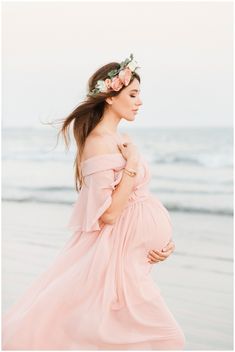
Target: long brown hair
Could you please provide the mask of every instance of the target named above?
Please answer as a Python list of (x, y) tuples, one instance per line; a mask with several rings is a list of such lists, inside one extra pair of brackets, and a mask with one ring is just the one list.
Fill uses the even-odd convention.
[[(74, 161), (75, 173), (75, 185), (76, 191), (80, 191), (83, 183), (83, 177), (80, 168), (80, 162), (86, 139), (89, 134), (101, 120), (107, 103), (106, 103), (105, 99), (109, 97), (116, 96), (126, 87), (124, 86), (118, 91), (111, 91), (107, 93), (101, 92), (97, 93), (94, 97), (87, 94), (85, 100), (76, 107), (66, 118), (53, 121), (53, 123), (63, 123), (57, 135), (57, 144), (58, 142), (58, 138), (62, 133), (67, 149), (70, 147), (70, 139), (69, 128), (71, 123), (73, 122), (73, 133), (77, 147), (76, 156)], [(88, 93), (95, 88), (97, 81), (106, 79), (109, 71), (121, 68), (118, 62), (112, 62), (101, 67), (88, 79)], [(132, 72), (131, 83), (135, 77), (140, 83), (140, 76), (136, 72)]]

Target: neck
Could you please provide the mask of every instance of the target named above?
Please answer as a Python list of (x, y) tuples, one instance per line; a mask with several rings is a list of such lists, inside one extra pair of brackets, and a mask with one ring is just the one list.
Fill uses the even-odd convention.
[(115, 113), (109, 111), (104, 113), (101, 119), (101, 122), (99, 122), (99, 127), (103, 130), (110, 133), (117, 134), (118, 132), (118, 125), (121, 119), (122, 118), (118, 117)]

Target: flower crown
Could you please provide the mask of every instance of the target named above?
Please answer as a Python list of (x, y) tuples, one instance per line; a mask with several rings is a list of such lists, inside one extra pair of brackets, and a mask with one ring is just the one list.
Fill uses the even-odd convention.
[(109, 71), (107, 75), (109, 77), (104, 80), (98, 80), (96, 84), (94, 89), (88, 93), (89, 96), (93, 96), (100, 92), (108, 92), (114, 90), (114, 91), (118, 91), (124, 86), (122, 85), (127, 86), (130, 82), (132, 76), (136, 69), (141, 67), (137, 67), (137, 63), (133, 58), (133, 54), (130, 54), (130, 58), (124, 59), (126, 60), (120, 63), (120, 68)]

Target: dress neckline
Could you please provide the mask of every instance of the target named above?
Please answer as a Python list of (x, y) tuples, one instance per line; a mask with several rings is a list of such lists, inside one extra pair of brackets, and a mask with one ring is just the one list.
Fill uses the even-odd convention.
[(105, 156), (118, 156), (123, 158), (124, 159), (125, 159), (122, 154), (123, 153), (118, 152), (114, 153), (106, 153), (95, 155), (84, 160), (79, 163), (82, 165), (91, 160), (92, 159), (94, 159)]

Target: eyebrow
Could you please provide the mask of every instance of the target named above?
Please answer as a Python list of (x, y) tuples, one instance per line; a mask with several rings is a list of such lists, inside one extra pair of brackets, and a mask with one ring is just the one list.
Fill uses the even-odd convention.
[[(132, 91), (131, 89), (131, 93), (133, 91), (139, 92), (138, 91), (137, 89), (133, 89)], [(140, 93), (140, 90), (139, 91)]]

